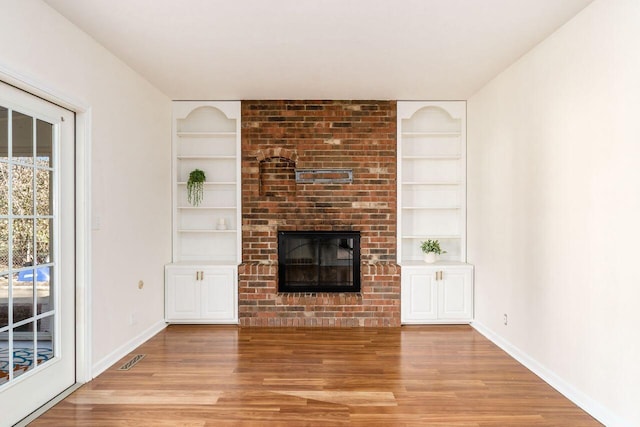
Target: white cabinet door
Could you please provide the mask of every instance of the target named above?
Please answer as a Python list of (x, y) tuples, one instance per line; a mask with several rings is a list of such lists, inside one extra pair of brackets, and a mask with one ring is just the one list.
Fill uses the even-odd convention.
[(450, 268), (443, 269), (441, 274), (442, 278), (438, 282), (438, 314), (440, 319), (455, 320), (470, 320), (472, 317), (473, 301), (472, 270), (469, 268)]
[(236, 266), (223, 266), (217, 267), (193, 265), (167, 265), (166, 270), (166, 321), (181, 323), (237, 323), (238, 319), (237, 312), (237, 279)]
[(167, 320), (178, 319), (198, 319), (201, 317), (200, 308), (200, 283), (197, 279), (197, 273), (195, 268), (167, 268), (166, 273), (167, 290), (166, 299), (166, 316)]
[(433, 320), (437, 319), (437, 283), (435, 279), (435, 270), (431, 269), (413, 269), (405, 268), (402, 272), (401, 284), (403, 289), (401, 290), (402, 300), (401, 311), (403, 323), (424, 323), (425, 320)]
[(466, 264), (458, 264), (456, 265), (439, 265), (403, 267), (401, 281), (401, 320), (403, 324), (454, 323), (467, 323), (473, 319), (473, 266)]
[(236, 275), (234, 269), (226, 268), (222, 268), (216, 269), (210, 268), (202, 271), (201, 290), (201, 314), (203, 319), (226, 321), (233, 321), (237, 319), (236, 311)]

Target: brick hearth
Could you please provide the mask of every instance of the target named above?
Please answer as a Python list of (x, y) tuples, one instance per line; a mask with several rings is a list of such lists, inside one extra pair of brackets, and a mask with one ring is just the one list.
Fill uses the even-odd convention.
[[(400, 268), (396, 263), (396, 104), (392, 101), (242, 101), (242, 174), (243, 262), (239, 269), (239, 317), (241, 326), (400, 326)], [(277, 234), (278, 230), (293, 231), (314, 230), (361, 231), (361, 271), (362, 287), (360, 293), (277, 293)], [(300, 169), (353, 169), (353, 183), (295, 183), (295, 168)]]

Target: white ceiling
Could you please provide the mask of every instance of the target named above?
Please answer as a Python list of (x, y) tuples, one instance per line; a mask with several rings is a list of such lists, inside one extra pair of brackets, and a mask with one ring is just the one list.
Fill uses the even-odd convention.
[(467, 99), (490, 80), (589, 4), (592, 0), (175, 0), (43, 0), (112, 52), (172, 99)]

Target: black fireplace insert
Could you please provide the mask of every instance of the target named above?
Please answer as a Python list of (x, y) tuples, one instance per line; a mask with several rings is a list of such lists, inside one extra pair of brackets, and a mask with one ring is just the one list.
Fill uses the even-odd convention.
[(278, 235), (278, 292), (360, 292), (360, 233), (351, 231), (293, 231), (289, 232), (281, 231)]

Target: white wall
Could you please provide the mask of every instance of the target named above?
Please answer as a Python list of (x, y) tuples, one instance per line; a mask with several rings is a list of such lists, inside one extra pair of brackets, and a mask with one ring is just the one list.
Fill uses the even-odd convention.
[[(39, 0), (1, 1), (0, 27), (0, 65), (91, 107), (91, 140), (92, 218), (99, 221), (99, 228), (91, 233), (92, 303), (90, 310), (93, 336), (92, 363), (97, 370), (102, 369), (147, 334), (161, 326), (163, 318), (163, 264), (170, 261), (170, 159), (171, 111), (170, 100), (102, 47)], [(139, 280), (144, 280), (145, 286), (139, 291), (137, 285)], [(135, 325), (130, 325), (131, 315), (135, 315)]]
[[(640, 2), (636, 0), (598, 0), (468, 100), (468, 261), (476, 265), (476, 324), (546, 373), (592, 413), (612, 425), (640, 425), (640, 333), (636, 323), (640, 306), (640, 269), (637, 265), (640, 245)], [(508, 313), (508, 326), (503, 325), (503, 313)]]

